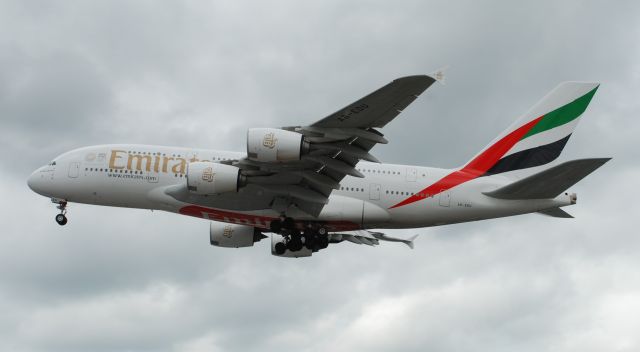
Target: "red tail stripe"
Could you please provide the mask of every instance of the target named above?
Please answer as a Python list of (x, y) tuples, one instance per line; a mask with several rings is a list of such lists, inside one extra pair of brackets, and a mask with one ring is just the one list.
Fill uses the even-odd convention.
[(413, 203), (422, 199), (426, 198), (426, 195), (431, 196), (438, 194), (470, 180), (474, 179), (482, 175), (493, 166), (544, 117), (541, 116), (513, 131), (492, 145), (472, 160), (462, 168), (447, 175), (428, 187), (389, 208), (391, 209)]

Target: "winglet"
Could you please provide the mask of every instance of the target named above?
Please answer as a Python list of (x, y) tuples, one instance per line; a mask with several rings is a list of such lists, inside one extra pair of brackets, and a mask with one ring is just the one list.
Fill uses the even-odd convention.
[(438, 82), (444, 85), (445, 83), (445, 72), (449, 67), (448, 65), (443, 67), (428, 75), (429, 76), (436, 80)]

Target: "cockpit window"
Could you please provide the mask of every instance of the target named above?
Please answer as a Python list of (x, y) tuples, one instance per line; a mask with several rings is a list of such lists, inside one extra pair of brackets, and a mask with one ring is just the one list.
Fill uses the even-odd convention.
[(56, 165), (56, 161), (52, 161), (49, 165), (51, 166), (55, 166)]

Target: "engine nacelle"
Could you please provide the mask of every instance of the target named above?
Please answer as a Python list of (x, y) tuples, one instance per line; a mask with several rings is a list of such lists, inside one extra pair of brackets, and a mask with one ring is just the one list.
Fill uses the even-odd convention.
[(247, 155), (250, 160), (262, 162), (284, 162), (300, 160), (302, 155), (308, 150), (309, 143), (305, 141), (304, 136), (299, 133), (285, 130), (269, 128), (253, 128), (248, 130), (247, 137)]
[(282, 257), (294, 258), (303, 257), (307, 257), (311, 256), (313, 252), (305, 247), (298, 251), (294, 252), (287, 249), (280, 255), (276, 250), (276, 244), (280, 243), (284, 243), (284, 239), (281, 235), (275, 234), (271, 234), (271, 249), (272, 255)]
[(267, 236), (263, 235), (259, 230), (253, 227), (244, 225), (230, 224), (212, 221), (210, 224), (210, 241), (211, 245), (221, 247), (232, 248), (249, 247)]
[(211, 195), (230, 192), (237, 192), (239, 187), (240, 169), (234, 166), (224, 164), (209, 162), (193, 162), (188, 164), (186, 177), (188, 190), (193, 193), (201, 195)]

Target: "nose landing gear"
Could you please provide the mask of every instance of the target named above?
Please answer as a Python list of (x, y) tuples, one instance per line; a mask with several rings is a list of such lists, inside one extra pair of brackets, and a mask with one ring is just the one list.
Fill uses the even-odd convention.
[(67, 212), (66, 208), (67, 202), (65, 201), (53, 200), (53, 202), (58, 204), (57, 209), (59, 209), (60, 213), (55, 216), (55, 220), (58, 224), (62, 226), (66, 224), (67, 222), (66, 212)]

